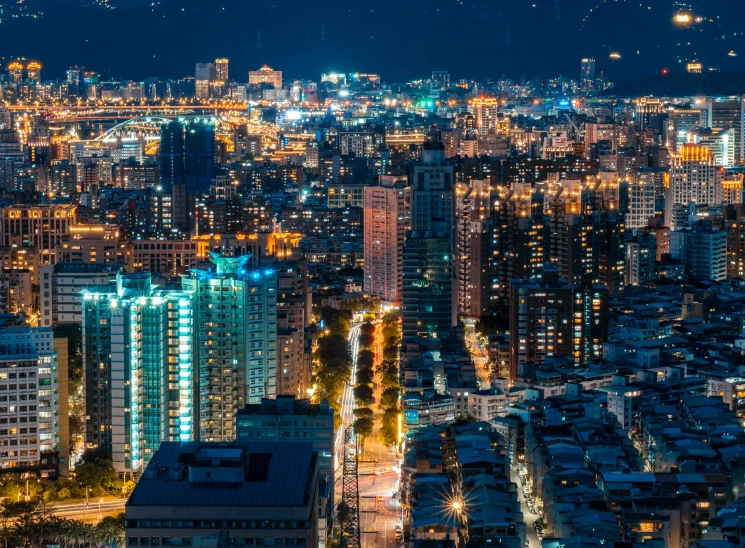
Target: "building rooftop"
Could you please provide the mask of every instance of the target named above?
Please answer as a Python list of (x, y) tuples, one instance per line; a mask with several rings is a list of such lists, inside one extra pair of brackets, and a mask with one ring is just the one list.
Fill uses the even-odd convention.
[(307, 506), (312, 492), (312, 483), (317, 465), (317, 454), (313, 452), (311, 443), (249, 442), (238, 441), (228, 443), (164, 442), (153, 456), (146, 470), (129, 499), (126, 506)]

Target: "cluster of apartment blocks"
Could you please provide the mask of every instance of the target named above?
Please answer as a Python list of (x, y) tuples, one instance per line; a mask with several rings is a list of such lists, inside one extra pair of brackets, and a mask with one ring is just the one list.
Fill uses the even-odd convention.
[[(412, 440), (422, 433), (424, 440), (433, 426), (450, 424), (461, 417), (487, 421), (499, 436), (506, 455), (523, 473), (544, 519), (545, 542), (579, 536), (588, 543), (657, 540), (667, 546), (691, 546), (708, 539), (720, 539), (742, 529), (737, 523), (726, 526), (717, 514), (743, 494), (745, 461), (745, 370), (740, 361), (745, 342), (745, 293), (740, 280), (691, 284), (669, 283), (630, 290), (607, 298), (606, 329), (599, 355), (578, 363), (571, 354), (538, 357), (513, 364), (508, 337), (493, 335), (488, 350), (494, 378), (489, 389), (478, 389), (471, 366), (445, 340), (435, 347), (430, 339), (405, 338), (402, 349), (404, 384), (404, 420)], [(744, 512), (736, 503), (733, 511)]]

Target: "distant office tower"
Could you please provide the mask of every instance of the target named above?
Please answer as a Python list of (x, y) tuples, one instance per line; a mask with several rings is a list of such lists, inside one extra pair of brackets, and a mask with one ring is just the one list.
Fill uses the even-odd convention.
[(511, 378), (516, 378), (518, 364), (530, 363), (541, 364), (551, 357), (571, 357), (577, 366), (602, 357), (602, 343), (607, 339), (608, 319), (608, 290), (606, 286), (589, 284), (571, 285), (559, 279), (559, 271), (547, 264), (542, 281), (530, 280), (514, 280), (511, 287), (510, 306), (510, 347), (512, 371)]
[(659, 119), (659, 116), (667, 112), (667, 104), (660, 99), (652, 97), (642, 97), (634, 100), (636, 121), (640, 132), (647, 129), (654, 119)]
[(727, 278), (745, 278), (745, 205), (741, 204), (735, 205), (728, 205), (723, 212), (727, 234)]
[(716, 158), (707, 146), (688, 144), (682, 146), (680, 152), (672, 154), (671, 161), (669, 185), (665, 198), (665, 223), (673, 230), (677, 228), (674, 212), (676, 203), (685, 207), (690, 203), (701, 205), (714, 205), (720, 203), (722, 195), (721, 186), (721, 172), (717, 169)]
[(595, 58), (582, 58), (581, 65), (580, 86), (583, 91), (594, 91), (595, 85)]
[(431, 80), (431, 87), (430, 85), (432, 91), (439, 90), (446, 90), (450, 88), (450, 75), (448, 71), (432, 71)]
[(726, 175), (721, 179), (722, 191), (722, 202), (729, 204), (742, 204), (744, 197), (743, 198), (744, 183), (743, 174), (739, 173), (735, 173)]
[(379, 186), (368, 186), (364, 188), (364, 213), (363, 217), (364, 227), (364, 278), (363, 291), (379, 297), (386, 302), (400, 303), (402, 296), (402, 254), (405, 234), (410, 222), (410, 188), (405, 177), (398, 178), (382, 175)]
[(468, 183), (457, 183), (456, 188), (456, 226), (454, 262), (457, 297), (458, 314), (477, 318), (487, 313), (490, 303), (490, 289), (491, 199), (491, 189), (488, 181), (471, 179)]
[(732, 128), (734, 131), (734, 160), (736, 165), (742, 164), (745, 159), (745, 150), (743, 124), (745, 123), (745, 102), (741, 101), (707, 101), (708, 121), (707, 126), (714, 128)]
[(260, 403), (262, 398), (276, 396), (277, 358), (277, 279), (273, 270), (247, 271), (249, 256), (236, 257), (213, 257), (216, 271), (192, 271), (191, 275), (183, 278), (183, 289), (194, 296), (194, 365), (199, 374), (197, 395), (199, 412), (195, 417), (195, 432), (201, 441), (228, 441), (235, 438), (235, 410), (248, 403)]
[(698, 279), (719, 281), (727, 278), (727, 249), (728, 231), (712, 229), (711, 220), (697, 221), (692, 227), (687, 227), (676, 230), (670, 231), (670, 254), (672, 258), (683, 263), (688, 274)]
[(403, 251), (402, 304), (403, 337), (418, 336), (429, 338), (443, 338), (452, 326), (453, 314), (453, 279), (450, 234), (443, 232), (414, 232), (407, 233)]
[[(60, 411), (66, 408), (67, 392), (61, 389), (60, 378), (67, 375), (67, 363), (60, 363), (55, 348), (53, 331), (48, 328), (20, 328), (0, 328), (0, 389), (2, 393), (0, 404), (0, 467), (4, 469), (29, 467), (38, 470), (44, 460), (48, 460), (50, 453), (62, 445), (61, 435), (67, 435), (68, 416), (60, 416)], [(66, 438), (63, 445), (68, 446)]]
[(433, 231), (445, 231), (451, 238), (454, 225), (454, 170), (453, 166), (445, 162), (443, 144), (434, 142), (427, 142), (423, 144), (422, 160), (413, 165), (413, 178), (411, 182), (412, 194), (412, 230), (420, 232)]
[(545, 195), (525, 183), (514, 183), (509, 187), (503, 186), (498, 188), (499, 201), (492, 216), (491, 259), (493, 264), (490, 283), (491, 300), (508, 298), (511, 280), (516, 279), (542, 279), (544, 264), (550, 260), (550, 222), (544, 211), (544, 203)]
[(219, 58), (214, 61), (215, 69), (215, 79), (219, 81), (225, 82), (229, 82), (229, 60), (226, 58)]
[(481, 135), (485, 135), (491, 132), (496, 134), (498, 114), (498, 99), (491, 97), (486, 98), (477, 98), (472, 101), (472, 109), (477, 129)]
[(261, 87), (265, 85), (269, 85), (276, 89), (282, 89), (282, 71), (276, 71), (266, 65), (265, 65), (258, 70), (249, 72), (249, 85)]
[(626, 215), (626, 228), (631, 229), (641, 228), (647, 226), (650, 218), (655, 216), (655, 181), (649, 174), (641, 172), (635, 172), (631, 174), (628, 183), (628, 211)]
[(656, 251), (656, 239), (650, 232), (640, 232), (626, 243), (626, 277), (625, 284), (634, 286), (643, 285), (656, 277), (655, 271)]
[(665, 144), (671, 151), (675, 152), (679, 151), (683, 144), (691, 143), (691, 134), (699, 128), (706, 126), (705, 120), (706, 116), (706, 111), (702, 109), (675, 107), (669, 113), (666, 131), (667, 136)]
[(700, 145), (707, 146), (714, 155), (717, 166), (728, 168), (734, 167), (735, 163), (735, 130), (732, 128), (699, 128), (691, 133), (689, 142)]
[(165, 190), (170, 190), (179, 185), (184, 185), (188, 193), (204, 193), (209, 192), (211, 182), (215, 175), (214, 159), (215, 155), (215, 127), (206, 120), (196, 120), (190, 123), (183, 123), (177, 120), (161, 127), (161, 184)]
[(202, 100), (210, 99), (210, 82), (214, 81), (216, 76), (215, 65), (212, 63), (197, 63), (195, 69), (195, 90), (196, 98)]

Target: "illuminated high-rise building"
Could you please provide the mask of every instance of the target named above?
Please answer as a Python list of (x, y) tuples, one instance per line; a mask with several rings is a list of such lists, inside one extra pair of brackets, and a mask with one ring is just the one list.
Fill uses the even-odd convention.
[(105, 448), (111, 452), (117, 471), (141, 472), (162, 441), (230, 441), (235, 439), (235, 412), (248, 403), (259, 403), (262, 398), (276, 396), (277, 356), (277, 275), (271, 270), (253, 271), (246, 268), (250, 255), (236, 258), (213, 256), (214, 270), (193, 270), (182, 279), (182, 289), (159, 289), (151, 283), (151, 273), (119, 275), (109, 285), (89, 287), (82, 292), (83, 358), (85, 375), (86, 427), (86, 444)]
[(674, 230), (678, 227), (674, 212), (676, 204), (685, 207), (689, 204), (705, 205), (713, 205), (721, 202), (722, 195), (721, 182), (722, 172), (718, 169), (715, 156), (707, 146), (690, 144), (684, 144), (678, 153), (671, 154), (671, 161), (669, 182), (665, 198), (665, 224)]
[(511, 379), (515, 379), (521, 364), (532, 363), (539, 365), (553, 357), (571, 357), (577, 366), (602, 357), (602, 343), (606, 340), (608, 332), (608, 290), (605, 286), (588, 284), (570, 285), (560, 278), (559, 272), (551, 265), (546, 265), (542, 281), (532, 280), (513, 280), (510, 293), (510, 329)]
[(405, 234), (410, 222), (410, 190), (405, 177), (397, 178), (390, 176), (381, 176), (380, 186), (365, 186), (364, 191), (364, 246), (364, 281), (363, 290), (386, 301), (399, 303), (401, 299), (402, 285), (402, 252)]
[(195, 95), (197, 99), (202, 100), (210, 99), (210, 83), (214, 81), (216, 76), (215, 65), (212, 63), (197, 63), (195, 69)]
[(594, 58), (582, 58), (581, 65), (580, 86), (582, 91), (594, 91), (595, 85), (595, 67), (596, 63)]
[(24, 67), (22, 63), (16, 61), (9, 64), (7, 68), (9, 77), (11, 83), (20, 83), (23, 79), (23, 75)]
[(216, 80), (224, 82), (229, 82), (229, 60), (226, 58), (219, 58), (214, 61), (215, 71), (215, 76)]
[(490, 97), (488, 98), (480, 98), (474, 99), (471, 105), (473, 114), (475, 118), (476, 126), (481, 135), (486, 135), (490, 133), (496, 133), (498, 117), (498, 99)]
[(457, 183), (456, 188), (456, 204), (455, 209), (456, 225), (454, 263), (458, 310), (458, 314), (472, 317), (479, 317), (487, 313), (489, 307), (490, 257), (489, 253), (491, 240), (491, 190), (488, 181), (471, 179), (467, 183)]
[(445, 337), (451, 329), (453, 320), (453, 280), (451, 248), (451, 235), (444, 232), (408, 232), (404, 243), (402, 262), (402, 330), (404, 337), (417, 336), (433, 339)]
[(745, 133), (744, 129), (745, 119), (745, 101), (710, 101), (706, 103), (708, 120), (707, 126), (714, 128), (730, 128), (734, 130), (734, 161), (737, 166), (745, 161)]
[(37, 84), (41, 82), (41, 69), (42, 67), (40, 63), (33, 61), (28, 63), (26, 68), (27, 72), (27, 80), (31, 83), (35, 83)]
[(274, 70), (265, 64), (258, 71), (249, 71), (249, 85), (254, 86), (261, 87), (265, 85), (269, 85), (276, 89), (282, 89), (282, 71), (278, 71)]
[(111, 452), (114, 465), (118, 472), (137, 472), (142, 470), (162, 441), (190, 441), (195, 438), (194, 423), (199, 414), (199, 407), (194, 400), (193, 344), (192, 315), (193, 311), (192, 296), (187, 292), (158, 290), (151, 282), (151, 274), (118, 275), (109, 285), (89, 287), (82, 292), (82, 347), (86, 413), (85, 441), (88, 446), (104, 448)]
[(182, 279), (184, 291), (193, 295), (194, 308), (193, 313), (193, 363), (196, 374), (194, 426), (196, 438), (202, 441), (232, 441), (236, 436), (235, 411), (247, 404), (260, 403), (262, 398), (277, 396), (277, 277), (273, 270), (250, 271), (247, 266), (250, 255), (238, 257), (225, 257), (213, 256), (214, 270), (192, 270), (190, 275)]

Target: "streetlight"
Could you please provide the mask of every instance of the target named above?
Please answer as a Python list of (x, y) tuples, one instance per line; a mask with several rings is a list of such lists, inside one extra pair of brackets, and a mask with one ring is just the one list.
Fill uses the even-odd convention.
[(98, 518), (99, 522), (102, 518), (101, 509), (101, 504), (103, 501), (103, 499), (101, 498), (99, 498), (99, 504), (98, 511), (99, 509)]

